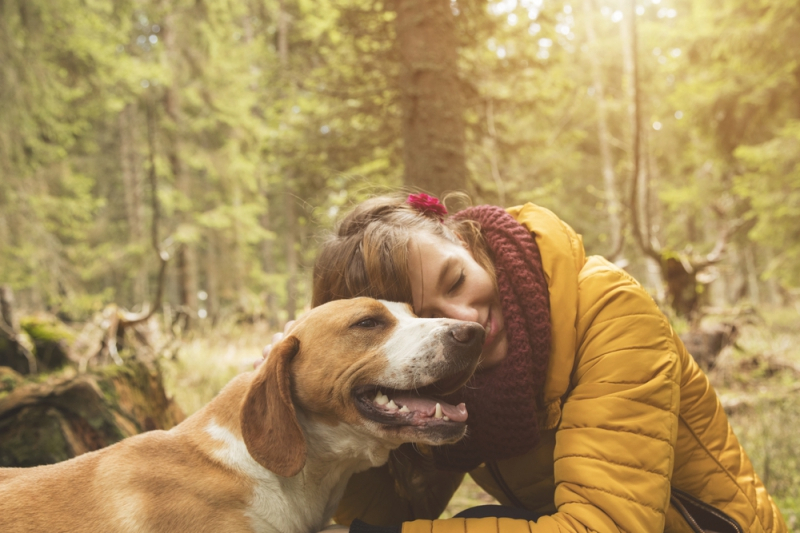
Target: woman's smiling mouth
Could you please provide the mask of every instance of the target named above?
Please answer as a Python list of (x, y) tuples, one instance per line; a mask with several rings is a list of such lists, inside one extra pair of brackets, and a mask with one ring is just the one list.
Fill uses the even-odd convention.
[(484, 323), (484, 327), (486, 331), (486, 337), (484, 341), (484, 347), (490, 346), (494, 341), (498, 333), (497, 328), (497, 321), (493, 310), (490, 306), (486, 322)]

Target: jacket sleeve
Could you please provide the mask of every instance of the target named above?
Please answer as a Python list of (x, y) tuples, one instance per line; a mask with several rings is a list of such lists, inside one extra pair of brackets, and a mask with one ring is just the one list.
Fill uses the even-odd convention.
[[(618, 532), (663, 531), (670, 490), (670, 479), (673, 468), (680, 399), (680, 363), (669, 323), (648, 294), (628, 275), (602, 259), (591, 258), (580, 274), (578, 312), (576, 327), (578, 353), (572, 373), (570, 390), (564, 402), (554, 450), (555, 496), (556, 513), (533, 522), (500, 518), (424, 520), (403, 523), (402, 533), (447, 533), (453, 531), (470, 533)], [(559, 320), (555, 310), (552, 319)]]

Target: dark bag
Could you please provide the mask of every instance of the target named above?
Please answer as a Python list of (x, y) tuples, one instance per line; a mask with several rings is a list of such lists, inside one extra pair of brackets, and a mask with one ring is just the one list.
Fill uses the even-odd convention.
[(687, 493), (672, 487), (671, 496), (671, 503), (682, 515), (695, 533), (744, 533), (744, 529), (731, 517), (712, 506)]

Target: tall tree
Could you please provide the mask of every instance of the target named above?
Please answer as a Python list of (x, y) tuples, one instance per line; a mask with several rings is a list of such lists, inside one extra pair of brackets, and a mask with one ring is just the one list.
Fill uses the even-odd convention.
[[(162, 32), (166, 58), (173, 76), (164, 92), (164, 107), (170, 123), (167, 127), (169, 134), (167, 158), (177, 194), (177, 218), (178, 232), (190, 222), (192, 196), (190, 175), (183, 158), (182, 148), (184, 127), (181, 106), (182, 63), (178, 40), (178, 19), (180, 12), (173, 11), (166, 16)], [(196, 313), (196, 304), (197, 286), (193, 244), (184, 239), (178, 241), (177, 258), (177, 280), (180, 311), (185, 320), (185, 328), (190, 328)]]
[(617, 259), (621, 254), (624, 242), (623, 233), (623, 209), (620, 201), (616, 174), (611, 149), (611, 142), (608, 121), (608, 106), (606, 101), (605, 86), (601, 69), (601, 56), (599, 52), (594, 19), (597, 10), (592, 0), (583, 0), (583, 15), (587, 40), (587, 54), (591, 69), (592, 81), (592, 86), (597, 104), (597, 122), (598, 142), (601, 161), (606, 210), (607, 210), (611, 237), (608, 255), (612, 260)]
[(401, 0), (396, 3), (396, 26), (397, 42), (401, 63), (401, 70), (399, 83), (402, 114), (403, 160), (405, 168), (404, 181), (407, 186), (418, 188), (437, 194), (447, 191), (464, 190), (467, 185), (467, 172), (465, 154), (464, 97), (458, 71), (458, 52), (455, 19), (450, 0)]
[(120, 165), (123, 184), (126, 218), (129, 231), (129, 245), (134, 251), (133, 257), (137, 258), (133, 274), (132, 301), (137, 304), (141, 304), (146, 301), (147, 285), (147, 270), (143, 263), (144, 237), (145, 232), (142, 182), (139, 161), (136, 148), (136, 107), (135, 103), (129, 103), (119, 114), (119, 127)]

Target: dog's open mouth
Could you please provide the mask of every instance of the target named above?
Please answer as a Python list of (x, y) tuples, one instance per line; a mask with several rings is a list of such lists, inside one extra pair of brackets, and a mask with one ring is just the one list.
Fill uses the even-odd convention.
[(384, 425), (393, 426), (424, 426), (432, 424), (466, 423), (468, 416), (466, 404), (451, 405), (438, 397), (451, 392), (465, 381), (472, 370), (465, 375), (454, 376), (416, 390), (397, 390), (374, 385), (363, 386), (354, 391), (356, 407), (364, 417)]

